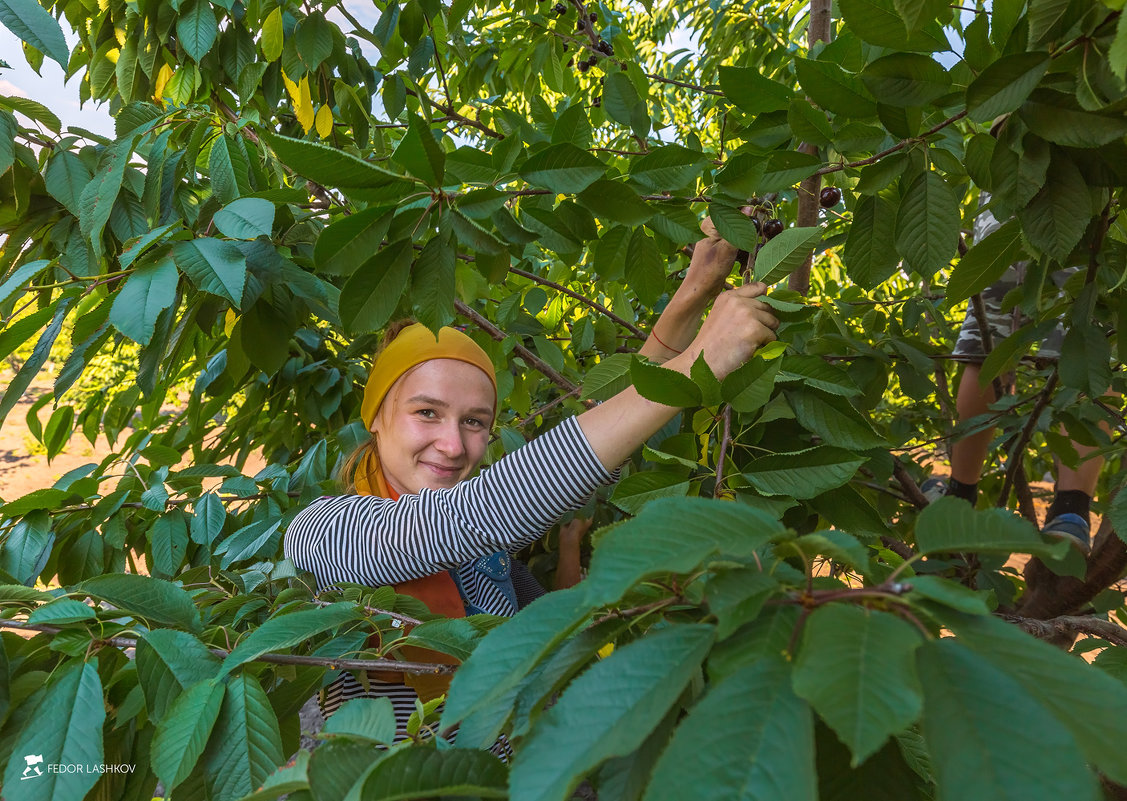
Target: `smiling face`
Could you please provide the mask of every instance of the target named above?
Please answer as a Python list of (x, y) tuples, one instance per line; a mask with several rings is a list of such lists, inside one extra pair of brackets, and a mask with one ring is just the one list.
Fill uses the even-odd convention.
[(414, 494), (425, 488), (435, 489), (451, 487), (470, 476), (480, 463), (487, 448), (495, 401), (494, 385), (482, 370), (468, 363), (450, 359), (434, 359), (418, 365), (397, 380), (382, 403), (371, 427), (377, 438), (379, 458), (386, 480), (399, 494)]

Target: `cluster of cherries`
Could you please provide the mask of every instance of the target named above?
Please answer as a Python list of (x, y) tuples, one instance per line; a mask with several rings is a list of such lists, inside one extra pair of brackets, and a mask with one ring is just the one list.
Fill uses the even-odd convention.
[[(754, 215), (750, 218), (756, 229), (768, 241), (779, 235), (785, 228), (783, 222), (777, 218), (773, 217), (760, 223), (759, 219)], [(822, 189), (819, 196), (819, 204), (824, 209), (830, 209), (842, 200), (841, 188), (830, 186)], [(758, 198), (751, 198), (749, 202), (752, 207), (761, 207), (762, 201)]]
[[(598, 63), (598, 56), (593, 54), (577, 63), (574, 58), (569, 60), (568, 66), (574, 66), (582, 73), (586, 73), (590, 68)], [(588, 25), (598, 22), (598, 15), (594, 12), (590, 12), (586, 18), (580, 17), (576, 24), (576, 31), (581, 32), (587, 31)], [(592, 48), (606, 56), (614, 56), (614, 48), (609, 42), (600, 39)], [(557, 16), (561, 17), (567, 14), (569, 7), (562, 2), (556, 2), (552, 9)], [(563, 48), (566, 53), (568, 45), (564, 44)]]

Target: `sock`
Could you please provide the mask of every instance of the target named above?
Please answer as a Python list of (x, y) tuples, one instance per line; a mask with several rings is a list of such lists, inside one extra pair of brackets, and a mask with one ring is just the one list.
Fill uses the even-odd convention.
[(1047, 519), (1051, 520), (1061, 514), (1068, 513), (1077, 514), (1090, 522), (1090, 512), (1091, 496), (1080, 490), (1056, 490), (1053, 500), (1047, 512)]
[(951, 477), (948, 482), (948, 486), (945, 495), (960, 498), (969, 502), (972, 506), (976, 504), (978, 497), (978, 482), (971, 484), (961, 482)]

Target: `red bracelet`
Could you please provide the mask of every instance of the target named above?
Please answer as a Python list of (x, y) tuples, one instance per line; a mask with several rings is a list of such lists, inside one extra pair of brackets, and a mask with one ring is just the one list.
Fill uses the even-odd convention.
[(651, 329), (651, 336), (661, 345), (668, 350), (672, 351), (679, 354), (684, 352), (683, 351), (671, 347), (661, 340), (656, 333), (656, 329)]

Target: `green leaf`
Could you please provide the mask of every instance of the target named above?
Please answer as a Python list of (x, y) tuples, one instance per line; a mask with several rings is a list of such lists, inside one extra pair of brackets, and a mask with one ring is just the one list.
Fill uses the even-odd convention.
[(604, 219), (632, 226), (640, 225), (650, 220), (654, 213), (653, 209), (639, 198), (637, 192), (627, 185), (619, 181), (607, 180), (598, 180), (577, 196), (578, 201)]
[(184, 590), (168, 581), (139, 574), (120, 573), (94, 577), (79, 584), (76, 589), (100, 600), (106, 601), (122, 611), (153, 622), (194, 631), (200, 631), (199, 613), (191, 597)]
[(401, 643), (430, 649), (454, 656), (463, 661), (468, 658), (485, 633), (466, 618), (454, 618), (429, 621), (414, 627), (405, 639)]
[(582, 584), (572, 589), (550, 593), (534, 601), (505, 624), (492, 630), (483, 638), (472, 655), (454, 675), (442, 717), (442, 728), (453, 725), (479, 710), (488, 708), (514, 688), (545, 654), (568, 636), (597, 605), (587, 598), (587, 588)]
[(953, 190), (937, 172), (929, 170), (917, 176), (904, 192), (898, 215), (896, 229), (896, 249), (912, 269), (927, 278), (947, 266), (956, 249), (960, 226), (960, 218), (958, 200)]
[(923, 640), (919, 632), (909, 624), (891, 614), (846, 604), (827, 604), (812, 613), (803, 628), (803, 642), (794, 671), (794, 691), (807, 700), (852, 752), (852, 765), (856, 767), (879, 749), (889, 737), (913, 724), (920, 715), (923, 701), (913, 656)]
[(347, 329), (356, 333), (376, 331), (384, 326), (391, 318), (406, 288), (411, 266), (413, 250), (410, 240), (400, 240), (381, 249), (358, 269), (348, 281), (341, 293), (340, 308), (341, 320)]
[(731, 244), (738, 248), (754, 252), (757, 248), (759, 243), (759, 233), (757, 228), (750, 218), (734, 207), (714, 203), (709, 208), (709, 216), (721, 237)]
[(785, 797), (789, 801), (813, 801), (818, 797), (814, 761), (814, 726), (809, 707), (790, 690), (791, 667), (778, 656), (770, 656), (732, 673), (712, 687), (675, 730), (674, 735), (654, 769), (643, 801), (675, 801), (700, 797), (704, 787), (708, 797), (766, 801)]
[(943, 0), (893, 0), (895, 9), (902, 19), (908, 33), (913, 34), (919, 31), (927, 24), (932, 22), (941, 14), (947, 11), (949, 5)]
[(635, 359), (630, 366), (631, 382), (642, 397), (652, 401), (670, 406), (685, 408), (698, 406), (701, 402), (701, 391), (690, 377), (671, 369), (650, 364), (640, 359)]
[(92, 245), (97, 256), (102, 253), (102, 232), (110, 217), (111, 211), (120, 191), (125, 170), (132, 148), (133, 138), (119, 141), (105, 151), (102, 161), (94, 177), (84, 188), (79, 200), (79, 219), (82, 230)]
[(874, 289), (894, 274), (899, 263), (899, 259), (894, 246), (897, 214), (896, 206), (877, 194), (860, 198), (853, 210), (853, 221), (846, 240), (843, 258), (848, 276), (864, 289)]
[(262, 28), (261, 46), (263, 54), (268, 62), (276, 61), (281, 55), (284, 43), (282, 7), (276, 7), (267, 15)]
[(623, 72), (613, 72), (603, 77), (603, 99), (602, 104), (610, 118), (626, 126), (630, 126), (639, 106), (642, 114), (647, 114), (645, 102), (641, 99), (630, 78)]
[(765, 360), (760, 357), (749, 361), (725, 377), (721, 385), (721, 394), (724, 401), (730, 404), (735, 411), (743, 413), (754, 412), (766, 404), (772, 394), (781, 363), (779, 359)]
[(760, 184), (759, 191), (763, 192), (782, 191), (790, 188), (804, 179), (814, 174), (823, 164), (816, 155), (797, 151), (775, 151), (768, 155), (764, 176)]
[(958, 262), (952, 272), (947, 288), (946, 303), (951, 306), (984, 290), (1001, 277), (1007, 268), (1020, 258), (1024, 250), (1017, 221), (1011, 219), (980, 242), (974, 244)]
[(12, 577), (26, 585), (31, 586), (39, 576), (49, 557), (56, 537), (51, 529), (51, 520), (46, 510), (36, 510), (26, 515), (17, 522), (0, 547), (0, 567)]
[(0, 0), (0, 21), (15, 35), (32, 47), (56, 61), (66, 71), (68, 67), (70, 54), (61, 28), (57, 20), (35, 0)]
[(747, 67), (720, 66), (719, 71), (719, 84), (726, 98), (742, 110), (751, 114), (759, 114), (772, 111), (783, 110), (788, 107), (793, 94), (790, 88), (765, 76), (757, 68)]
[(310, 72), (315, 72), (322, 63), (331, 56), (333, 48), (333, 28), (320, 12), (313, 12), (298, 22), (294, 29), (294, 40), (298, 54), (302, 61)]
[(568, 686), (557, 703), (545, 712), (525, 738), (514, 759), (510, 782), (511, 795), (524, 801), (566, 800), (585, 773), (609, 757), (625, 755), (635, 750), (672, 705), (698, 669), (715, 636), (713, 627), (702, 625), (672, 625), (628, 644), (595, 664)]
[(847, 483), (864, 462), (864, 458), (836, 448), (822, 446), (789, 453), (779, 453), (757, 458), (742, 473), (756, 489), (769, 496), (788, 496), (800, 499), (812, 498), (824, 492)]
[(168, 579), (176, 574), (183, 563), (189, 539), (187, 521), (181, 509), (174, 509), (167, 513), (160, 515), (152, 525), (149, 534), (151, 540), (152, 564), (153, 575)]
[(653, 307), (665, 289), (665, 261), (652, 237), (642, 228), (636, 228), (632, 234), (627, 249), (625, 272), (626, 284), (632, 289), (644, 305)]
[(330, 716), (321, 732), (322, 735), (345, 735), (388, 745), (393, 741), (396, 730), (396, 723), (391, 701), (387, 698), (356, 698), (347, 701), (335, 712)]
[(532, 185), (544, 187), (557, 193), (568, 194), (582, 192), (603, 175), (606, 170), (606, 165), (596, 157), (570, 143), (559, 143), (539, 150), (527, 159), (520, 171), (520, 175)]
[(1048, 801), (1064, 798), (1092, 801), (1097, 798), (1097, 787), (1070, 732), (1011, 677), (951, 638), (929, 641), (918, 651), (918, 668), (925, 699), (923, 734), (936, 771), (937, 801)]
[(284, 759), (277, 718), (267, 696), (255, 677), (243, 673), (230, 679), (205, 757), (206, 771), (213, 799), (217, 801), (236, 801), (263, 784)]
[(650, 470), (633, 474), (622, 480), (616, 485), (610, 501), (629, 514), (636, 514), (649, 502), (658, 498), (688, 495), (691, 482), (679, 472), (674, 473), (658, 470)]
[(811, 251), (821, 240), (822, 230), (819, 226), (786, 229), (762, 246), (755, 260), (755, 280), (771, 285), (778, 282), (795, 270), (811, 255)]
[(795, 412), (798, 422), (809, 430), (819, 435), (826, 444), (852, 450), (866, 450), (874, 448), (888, 448), (888, 442), (874, 431), (870, 423), (845, 399), (839, 396), (823, 394), (811, 388), (787, 393), (787, 398)]
[(25, 289), (29, 281), (48, 267), (51, 262), (44, 260), (36, 260), (20, 265), (0, 285), (0, 304), (4, 303), (13, 295)]
[(425, 121), (413, 114), (408, 117), (408, 130), (393, 153), (393, 159), (403, 166), (411, 173), (430, 186), (441, 186), (444, 177), (445, 153)]
[(809, 98), (820, 107), (842, 117), (869, 117), (875, 115), (877, 110), (875, 101), (859, 78), (833, 62), (796, 58), (794, 62), (796, 74), (803, 89)]
[(1087, 394), (1091, 398), (1099, 398), (1106, 392), (1112, 379), (1110, 346), (1103, 330), (1100, 326), (1091, 324), (1074, 324), (1067, 331), (1061, 346), (1059, 369), (1061, 380), (1064, 386), (1077, 389)]
[(234, 239), (253, 240), (260, 236), (271, 236), (275, 213), (274, 203), (260, 198), (239, 198), (228, 204), (214, 215), (213, 221), (218, 230), (226, 236)]
[(371, 258), (371, 254), (377, 251), (389, 229), (393, 215), (384, 207), (374, 207), (346, 217), (324, 229), (318, 237), (314, 249), (314, 259), (318, 272), (333, 275), (352, 275), (361, 264)]
[[(97, 656), (88, 661), (70, 660), (59, 668), (34, 712), (34, 718), (19, 734), (11, 751), (4, 777), (5, 798), (14, 801), (60, 801), (83, 798), (99, 779), (97, 772), (51, 771), (52, 765), (102, 765), (104, 756), (102, 729), (106, 715)], [(24, 755), (42, 756), (41, 775), (27, 774), (35, 778), (24, 781), (24, 771), (29, 767)]]
[[(946, 614), (942, 620), (954, 631), (961, 642), (1018, 682), (1058, 719), (1058, 726), (1070, 730), (1086, 759), (1115, 782), (1127, 783), (1127, 765), (1122, 758), (1121, 745), (1127, 735), (1127, 687), (1075, 656), (1034, 638), (993, 616)], [(920, 576), (912, 578), (913, 585), (918, 587)]]
[(782, 525), (770, 515), (745, 505), (703, 498), (664, 498), (648, 503), (640, 514), (604, 533), (592, 557), (588, 579), (581, 585), (598, 605), (614, 603), (632, 586), (648, 577), (665, 573), (687, 573), (697, 569), (703, 561), (714, 555), (747, 556), (783, 531)]
[(190, 278), (200, 290), (225, 298), (237, 308), (241, 306), (247, 271), (246, 259), (240, 250), (230, 242), (208, 237), (187, 240), (173, 244), (172, 256), (176, 266)]
[(909, 33), (892, 0), (842, 0), (840, 7), (847, 27), (863, 40), (871, 44), (892, 49), (925, 52), (946, 50), (949, 46), (938, 23), (925, 24), (919, 32)]
[(1067, 552), (1068, 544), (1060, 542), (1051, 545), (1045, 541), (1032, 523), (1004, 509), (977, 510), (956, 498), (946, 497), (929, 504), (918, 516), (916, 526), (916, 543), (921, 554), (960, 552), (964, 551), (1008, 554), (1017, 552), (1057, 559)]
[(272, 617), (241, 640), (225, 659), (217, 678), (221, 678), (239, 666), (264, 654), (297, 645), (327, 630), (332, 629), (356, 617), (356, 606), (346, 603), (338, 603), (329, 606), (299, 611)]
[(412, 274), (412, 296), (416, 304), (416, 318), (436, 333), (443, 326), (453, 321), (454, 317), (456, 252), (453, 243), (436, 236), (425, 245), (416, 260)]
[(47, 448), (47, 454), (48, 460), (54, 459), (65, 447), (73, 431), (74, 425), (74, 406), (67, 405), (54, 410), (45, 429), (44, 442)]
[(878, 102), (899, 107), (916, 107), (926, 105), (949, 91), (952, 79), (939, 63), (924, 55), (908, 53), (897, 53), (882, 57), (868, 64), (861, 74), (862, 81)]
[(151, 761), (153, 769), (167, 790), (172, 790), (189, 776), (203, 752), (219, 714), (226, 687), (224, 683), (213, 679), (195, 684), (179, 695), (158, 724), (152, 743)]
[(93, 609), (88, 605), (72, 598), (60, 598), (35, 609), (28, 617), (28, 623), (35, 624), (60, 624), (95, 619), (96, 615)]
[(365, 801), (403, 801), (407, 799), (443, 797), (507, 798), (507, 772), (504, 764), (489, 752), (466, 749), (437, 750), (428, 748), (408, 748), (399, 751), (378, 762), (356, 787), (349, 798), (361, 798)]
[(740, 568), (721, 572), (706, 584), (705, 593), (709, 613), (717, 617), (718, 639), (725, 639), (745, 624), (757, 618), (767, 600), (780, 589), (779, 583), (768, 574), (754, 568)]
[(199, 62), (210, 51), (216, 40), (218, 33), (218, 26), (215, 14), (208, 0), (195, 0), (186, 11), (182, 9), (177, 19), (176, 28), (177, 40), (184, 48), (186, 55), (194, 61)]
[(109, 321), (121, 332), (142, 345), (149, 343), (153, 336), (157, 317), (175, 301), (179, 275), (172, 260), (167, 257), (139, 266), (116, 294), (109, 315)]
[(147, 714), (154, 723), (159, 722), (174, 700), (185, 690), (193, 685), (214, 677), (220, 662), (199, 639), (188, 633), (171, 629), (155, 629), (143, 634), (137, 646), (136, 659), (138, 680), (145, 697)]
[(1041, 89), (1034, 92), (1029, 99), (1019, 108), (1019, 114), (1030, 130), (1036, 131), (1039, 136), (1051, 142), (1070, 147), (1091, 148), (1100, 146), (1121, 138), (1127, 133), (1127, 121), (1120, 116), (1090, 112), (1080, 109), (1073, 95)]
[(1037, 51), (1010, 54), (991, 63), (967, 86), (966, 95), (968, 115), (972, 120), (983, 123), (990, 122), (1000, 115), (1014, 111), (1025, 101), (1044, 75), (1050, 62), (1048, 53)]
[(647, 188), (664, 191), (687, 186), (700, 172), (707, 159), (703, 153), (677, 145), (669, 145), (655, 148), (644, 156), (634, 158), (630, 164), (629, 176)]
[(588, 399), (607, 400), (630, 385), (632, 355), (624, 353), (615, 353), (604, 358), (596, 365), (587, 371), (584, 377), (582, 393), (582, 399)]
[(402, 176), (336, 148), (319, 143), (306, 141), (264, 132), (263, 137), (274, 150), (278, 158), (286, 165), (302, 176), (324, 186), (339, 188), (347, 192), (352, 190), (381, 188), (404, 180)]
[[(51, 317), (50, 321), (34, 347), (31, 354), (20, 367), (15, 377), (10, 380), (0, 401), (0, 425), (22, 396), (49, 357), (51, 350), (74, 300), (74, 295), (64, 295), (40, 311), (44, 313), (50, 313)], [(0, 335), (0, 340), (17, 327), (12, 325), (7, 331)], [(35, 328), (42, 324), (37, 320)]]
[(49, 160), (44, 175), (45, 186), (49, 194), (57, 200), (69, 211), (77, 217), (80, 213), (80, 202), (83, 191), (93, 178), (93, 173), (79, 157), (68, 151), (56, 151)]
[(1086, 181), (1071, 159), (1054, 153), (1049, 165), (1044, 185), (1025, 208), (1019, 210), (1018, 215), (1022, 229), (1031, 244), (1055, 260), (1063, 263), (1082, 237), (1090, 219), (1090, 200)]
[(910, 598), (917, 600), (921, 597), (969, 614), (984, 615), (989, 613), (985, 597), (988, 591), (976, 591), (950, 580), (937, 576), (917, 575), (912, 577)]

